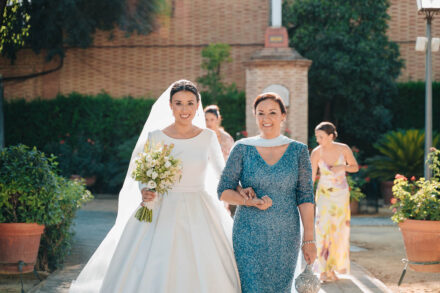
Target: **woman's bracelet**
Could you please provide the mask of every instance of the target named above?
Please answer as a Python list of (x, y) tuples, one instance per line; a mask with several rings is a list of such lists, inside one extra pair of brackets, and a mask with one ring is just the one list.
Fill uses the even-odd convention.
[(304, 245), (309, 244), (316, 244), (316, 241), (314, 240), (309, 240), (307, 241), (303, 241), (301, 245), (301, 249)]

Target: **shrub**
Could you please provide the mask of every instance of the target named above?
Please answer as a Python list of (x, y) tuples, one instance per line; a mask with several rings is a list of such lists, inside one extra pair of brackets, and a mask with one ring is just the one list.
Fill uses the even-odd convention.
[(49, 225), (59, 223), (62, 217), (62, 213), (59, 200), (61, 196), (61, 189), (59, 189), (55, 158), (46, 156), (35, 148), (30, 148), (24, 145), (18, 145), (2, 149), (0, 153), (0, 223), (36, 223), (44, 225)]
[[(425, 138), (423, 130), (412, 129), (408, 130), (391, 131), (383, 135), (374, 146), (380, 153), (380, 155), (367, 159), (367, 162), (369, 166), (369, 175), (373, 178), (378, 178), (384, 181), (391, 180), (397, 174), (401, 174), (408, 177), (413, 176), (420, 177), (423, 173), (424, 151), (424, 140)], [(433, 135), (433, 145), (436, 146), (440, 143), (440, 135)]]
[(83, 182), (68, 180), (58, 175), (57, 163), (54, 156), (48, 157), (42, 152), (24, 145), (6, 147), (0, 151), (0, 223), (38, 223), (46, 226), (41, 239), (37, 265), (39, 269), (53, 270), (59, 267), (63, 262), (65, 257), (70, 250), (72, 234), (71, 228), (76, 211), (82, 204), (92, 198), (91, 193), (87, 191)]
[(76, 212), (82, 205), (93, 198), (90, 192), (86, 189), (84, 184), (82, 181), (72, 180), (68, 180), (60, 176), (57, 179), (62, 195), (59, 202), (62, 214), (60, 223), (46, 226), (44, 234), (42, 235), (36, 267), (41, 270), (52, 271), (61, 267), (66, 256), (70, 253), (72, 240), (74, 233), (72, 229)]

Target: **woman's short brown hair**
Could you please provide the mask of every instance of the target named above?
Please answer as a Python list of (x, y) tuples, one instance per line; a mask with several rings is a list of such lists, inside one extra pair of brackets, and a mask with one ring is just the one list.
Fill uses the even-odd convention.
[(272, 100), (278, 103), (282, 114), (286, 114), (287, 113), (286, 108), (282, 99), (278, 94), (272, 92), (269, 92), (261, 94), (255, 98), (253, 105), (254, 113), (256, 112), (256, 107), (257, 109), (258, 104), (265, 100)]
[(315, 131), (319, 130), (324, 131), (328, 135), (333, 134), (333, 139), (336, 139), (337, 135), (338, 136), (335, 125), (333, 123), (326, 121), (320, 123), (315, 127)]

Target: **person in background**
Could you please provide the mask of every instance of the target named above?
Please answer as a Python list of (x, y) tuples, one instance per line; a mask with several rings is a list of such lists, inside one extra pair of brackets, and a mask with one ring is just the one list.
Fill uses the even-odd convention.
[(350, 195), (349, 188), (346, 177), (346, 172), (356, 173), (359, 169), (356, 160), (351, 150), (346, 144), (335, 142), (337, 135), (336, 127), (331, 122), (321, 122), (315, 129), (315, 133), (316, 139), (319, 145), (311, 152), (312, 174), (313, 181), (315, 182), (318, 169), (320, 173), (319, 181), (316, 192), (316, 235), (317, 251), (320, 276), (322, 281), (336, 281), (338, 278), (335, 272), (342, 273), (349, 273), (350, 266), (349, 255), (350, 211)]
[(231, 149), (234, 144), (234, 141), (230, 134), (225, 131), (221, 126), (222, 116), (221, 118), (219, 107), (216, 105), (209, 105), (204, 110), (205, 115), (206, 127), (214, 131), (217, 135), (218, 140), (220, 144), (225, 161), (227, 160)]

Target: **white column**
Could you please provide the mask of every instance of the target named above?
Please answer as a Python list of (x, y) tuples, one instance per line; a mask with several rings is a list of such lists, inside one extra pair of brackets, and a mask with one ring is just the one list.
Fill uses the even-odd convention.
[(274, 27), (281, 27), (282, 25), (282, 0), (272, 0), (272, 7), (271, 12), (272, 10), (272, 22), (271, 26)]

